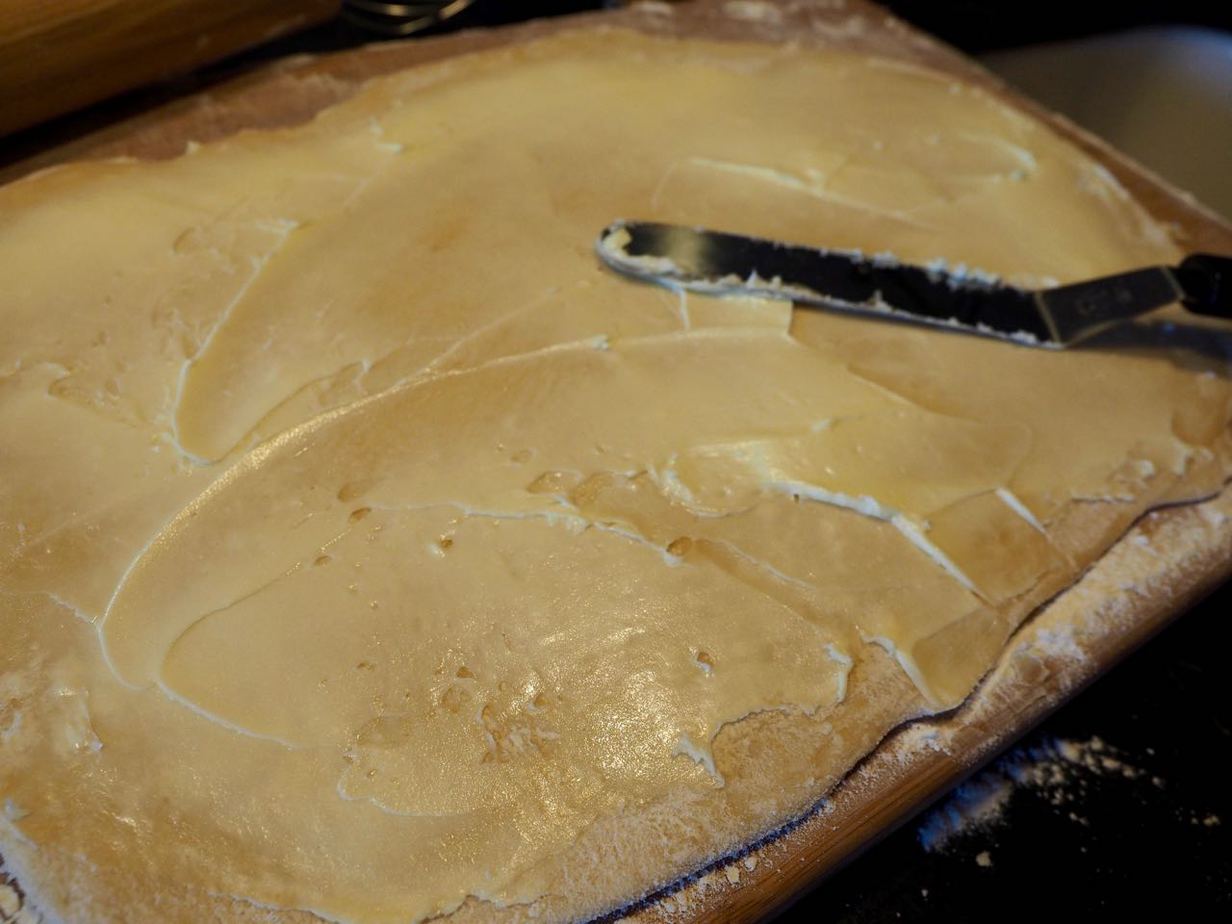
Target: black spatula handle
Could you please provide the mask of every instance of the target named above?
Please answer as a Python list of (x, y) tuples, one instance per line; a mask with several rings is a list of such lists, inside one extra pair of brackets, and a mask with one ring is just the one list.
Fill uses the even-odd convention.
[(1173, 274), (1183, 291), (1182, 304), (1189, 310), (1198, 314), (1228, 318), (1232, 318), (1232, 257), (1203, 254), (1195, 254), (1185, 258)]

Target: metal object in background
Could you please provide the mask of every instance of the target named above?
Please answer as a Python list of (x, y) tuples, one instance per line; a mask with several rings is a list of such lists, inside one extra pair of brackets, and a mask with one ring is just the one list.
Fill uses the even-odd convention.
[(357, 26), (388, 36), (404, 36), (425, 30), (440, 24), (471, 6), (474, 0), (443, 0), (403, 3), (380, 0), (343, 0), (343, 16)]

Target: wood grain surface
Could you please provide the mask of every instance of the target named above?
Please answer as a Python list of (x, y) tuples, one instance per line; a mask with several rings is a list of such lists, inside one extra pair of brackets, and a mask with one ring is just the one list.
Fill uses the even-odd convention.
[(323, 19), (337, 11), (340, 0), (3, 0), (0, 4), (0, 136), (153, 80), (185, 71)]
[[(1073, 588), (1057, 597), (1018, 631), (997, 668), (957, 712), (895, 731), (810, 815), (739, 856), (645, 900), (625, 916), (636, 921), (760, 920), (851, 858), (996, 755), (1099, 674), (1124, 657), (1232, 573), (1232, 491), (1226, 490), (1205, 503), (1150, 512), (1132, 529), (1137, 541), (1122, 540)], [(67, 160), (120, 156), (160, 158), (178, 155), (189, 141), (209, 141), (243, 129), (295, 124), (354, 92), (364, 79), (413, 65), (579, 25), (610, 23), (662, 34), (783, 41), (866, 52), (927, 65), (984, 86), (1022, 110), (1046, 122), (1106, 166), (1187, 249), (1232, 253), (1232, 227), (1092, 136), (1016, 94), (969, 59), (915, 31), (864, 0), (788, 0), (775, 4), (701, 0), (670, 6), (654, 3), (501, 29), (374, 46), (315, 59), (298, 58), (269, 66), (211, 90), (208, 97), (190, 97), (106, 128), (5, 170), (0, 181)], [(1040, 634), (1064, 626), (1086, 656), (1077, 658), (1039, 647)], [(1230, 347), (1223, 340), (1192, 344), (1227, 356)], [(1125, 590), (1125, 575), (1132, 575), (1134, 587)]]

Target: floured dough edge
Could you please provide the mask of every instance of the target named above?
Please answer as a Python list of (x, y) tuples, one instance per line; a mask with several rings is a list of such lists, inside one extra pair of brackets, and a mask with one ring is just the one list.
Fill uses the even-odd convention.
[[(688, 805), (663, 801), (598, 825), (582, 836), (561, 872), (576, 888), (529, 905), (499, 908), (471, 899), (449, 921), (557, 920), (612, 913), (612, 895), (624, 895), (629, 920), (701, 920), (723, 908), (732, 889), (759, 889), (757, 916), (832, 869), (869, 840), (966, 775), (1232, 572), (1232, 489), (1208, 502), (1149, 512), (1070, 589), (1042, 586), (1011, 610), (1016, 623), (1049, 604), (1020, 628), (993, 671), (960, 708), (946, 716), (903, 726), (928, 711), (915, 688), (889, 656), (871, 646), (854, 670), (850, 696), (834, 710), (809, 717), (769, 713), (752, 716), (719, 732), (713, 749), (727, 781), (726, 789), (694, 794)], [(377, 45), (320, 59), (285, 62), (220, 90), (205, 105), (180, 104), (121, 125), (0, 174), (3, 180), (63, 160), (116, 156), (165, 157), (180, 154), (189, 140), (216, 140), (248, 127), (271, 127), (261, 116), (263, 99), (295, 100), (276, 124), (294, 124), (353, 94), (367, 77), (581, 26), (629, 26), (655, 34), (784, 41), (882, 55), (938, 67), (990, 90), (1106, 163), (1158, 220), (1180, 224), (1180, 240), (1229, 248), (1232, 231), (1095, 138), (1013, 94), (978, 66), (865, 3), (805, 1), (782, 5), (782, 19), (748, 24), (728, 1), (703, 0), (665, 13), (665, 4), (636, 4), (626, 11), (582, 15), (407, 44)], [(191, 895), (201, 913), (232, 921), (319, 921), (306, 912), (275, 911), (229, 898)], [(1124, 530), (1111, 503), (1080, 506), (1052, 534), (1058, 539)], [(724, 808), (733, 797), (766, 802), (760, 831), (731, 832)], [(113, 892), (90, 904), (120, 910), (149, 892), (151, 882), (108, 880)], [(25, 856), (20, 845), (0, 865), (20, 883)], [(1039, 644), (1046, 632), (1065, 632), (1075, 642), (1072, 651)], [(76, 876), (77, 860), (64, 856), (49, 864), (66, 877)], [(808, 773), (821, 764), (854, 769), (814, 779)], [(786, 783), (796, 784), (778, 801), (770, 797)], [(739, 855), (735, 875), (723, 858)], [(26, 899), (32, 911), (39, 906), (36, 893)]]
[[(962, 705), (948, 714), (899, 724), (803, 818), (631, 908), (624, 919), (641, 924), (705, 920), (722, 910), (727, 921), (758, 920), (775, 907), (787, 903), (867, 846), (871, 833), (886, 833), (912, 818), (920, 809), (984, 765), (1213, 590), (1232, 577), (1232, 487), (1225, 487), (1217, 496), (1201, 502), (1146, 512), (1084, 575), (1027, 619), (1013, 635), (994, 667)], [(726, 917), (737, 889), (758, 893), (757, 913)]]

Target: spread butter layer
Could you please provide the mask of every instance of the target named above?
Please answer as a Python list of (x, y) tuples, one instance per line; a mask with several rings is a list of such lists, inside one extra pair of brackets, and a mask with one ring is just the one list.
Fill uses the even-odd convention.
[[(745, 299), (720, 300), (637, 285), (601, 269), (592, 241), (613, 217), (630, 216), (974, 267), (1029, 285), (1071, 281), (1179, 257), (1168, 237), (1102, 167), (987, 93), (924, 69), (846, 54), (583, 30), (385, 77), (301, 127), (240, 134), (165, 162), (71, 164), (0, 189), (0, 601), (0, 849), (38, 905), (68, 920), (108, 920), (155, 906), (164, 920), (198, 920), (203, 906), (238, 920), (258, 906), (359, 922), (422, 920), (476, 897), (504, 907), (555, 894), (574, 917), (630, 899), (552, 877), (553, 863), (581, 839), (661, 802), (682, 816), (729, 785), (715, 741), (753, 720), (860, 708), (859, 666), (887, 654), (930, 712), (954, 707), (972, 690), (1028, 607), (1073, 579), (1147, 506), (1211, 493), (1227, 475), (1232, 396), (1221, 360), (1180, 350), (1180, 312), (1061, 354)], [(747, 839), (787, 819), (773, 791), (738, 820)], [(1110, 509), (1105, 530), (1076, 534), (1065, 523), (1084, 504)], [(736, 846), (700, 833), (691, 863)], [(819, 797), (834, 766), (797, 785)], [(647, 888), (665, 873), (651, 867), (634, 875)]]

